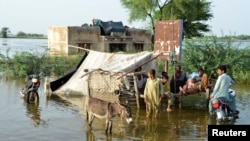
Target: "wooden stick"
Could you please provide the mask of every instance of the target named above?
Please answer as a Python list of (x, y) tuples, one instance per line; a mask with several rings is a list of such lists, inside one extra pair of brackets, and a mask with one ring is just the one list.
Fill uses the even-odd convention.
[(71, 45), (67, 45), (70, 47), (80, 49), (86, 51), (90, 51), (90, 50), (85, 48), (76, 46)]
[[(124, 74), (118, 77), (117, 79), (119, 79), (124, 76), (138, 68), (146, 64), (155, 59), (162, 54), (162, 52), (160, 53), (154, 57), (141, 64), (138, 66), (137, 66)], [(115, 75), (115, 74), (114, 73), (114, 75)]]
[(95, 69), (82, 75), (80, 78), (82, 78), (87, 75), (95, 71), (101, 70), (99, 69)]
[(105, 72), (108, 73), (106, 72), (110, 73), (110, 71), (106, 71), (99, 68), (100, 69), (95, 69), (82, 75), (80, 78), (81, 78), (95, 71), (101, 71), (101, 73)]

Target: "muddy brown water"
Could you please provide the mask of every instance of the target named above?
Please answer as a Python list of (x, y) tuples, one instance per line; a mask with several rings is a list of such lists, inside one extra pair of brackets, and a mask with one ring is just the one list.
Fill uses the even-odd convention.
[[(214, 118), (209, 117), (205, 104), (204, 96), (196, 95), (185, 97), (182, 110), (176, 107), (169, 113), (164, 110), (161, 112), (158, 118), (145, 118), (145, 109), (138, 109), (135, 103), (132, 103), (133, 123), (129, 125), (123, 120), (118, 117), (114, 119), (113, 126), (113, 134), (107, 136), (104, 131), (105, 129), (105, 121), (97, 118), (93, 121), (93, 129), (89, 130), (86, 126), (84, 108), (84, 96), (60, 96), (60, 97), (53, 95), (49, 97), (44, 94), (43, 83), (39, 89), (40, 101), (38, 105), (30, 104), (26, 104), (24, 100), (20, 97), (19, 92), (25, 82), (21, 80), (6, 79), (4, 76), (0, 75), (0, 87), (1, 91), (0, 98), (1, 102), (0, 103), (1, 112), (0, 117), (0, 139), (6, 141), (10, 141), (14, 140), (23, 141), (35, 140), (40, 141), (46, 141), (50, 140), (57, 141), (66, 140), (71, 141), (90, 141), (113, 140), (117, 141), (121, 140), (132, 141), (155, 141), (164, 140), (169, 141), (186, 140), (207, 140), (206, 128), (208, 124), (217, 124)], [(250, 112), (249, 114), (250, 89), (249, 85), (236, 85), (233, 86), (237, 93), (237, 106), (240, 112), (240, 117), (235, 122), (222, 124), (249, 124)]]

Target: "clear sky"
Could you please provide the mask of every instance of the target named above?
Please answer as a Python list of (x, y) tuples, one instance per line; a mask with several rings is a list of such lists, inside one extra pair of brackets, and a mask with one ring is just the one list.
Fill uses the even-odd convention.
[[(122, 21), (124, 25), (137, 28), (144, 27), (143, 22), (128, 24), (128, 13), (126, 9), (121, 6), (120, 0), (0, 0), (0, 29), (3, 27), (8, 27), (12, 33), (16, 34), (17, 32), (22, 31), (26, 33), (30, 33), (47, 34), (48, 26), (80, 26), (85, 23), (91, 24), (93, 18), (98, 18), (104, 21), (110, 21), (108, 20), (118, 21)], [(215, 34), (219, 36), (224, 35), (239, 35), (241, 34), (250, 35), (250, 28), (248, 27), (250, 22), (249, 14), (250, 12), (250, 0), (212, 0), (212, 12), (214, 16), (211, 20), (207, 22), (211, 27), (211, 34)]]

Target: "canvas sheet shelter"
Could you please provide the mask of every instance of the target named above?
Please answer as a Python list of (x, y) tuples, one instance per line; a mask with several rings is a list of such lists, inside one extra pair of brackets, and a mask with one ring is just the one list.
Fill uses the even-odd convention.
[(152, 52), (146, 51), (138, 53), (130, 53), (132, 54), (124, 53), (107, 53), (95, 51), (89, 51), (89, 52), (85, 59), (80, 65), (74, 72), (72, 76), (62, 85), (54, 91), (53, 92), (53, 93), (60, 94), (67, 94), (88, 95), (89, 93), (89, 77), (92, 73), (100, 71), (109, 72), (113, 74), (109, 76), (117, 80), (117, 82), (111, 82), (114, 83), (118, 83), (119, 81), (118, 77), (132, 71), (136, 68), (140, 66), (141, 66), (142, 70), (146, 72), (150, 69), (155, 68), (155, 61), (154, 59), (156, 54)]

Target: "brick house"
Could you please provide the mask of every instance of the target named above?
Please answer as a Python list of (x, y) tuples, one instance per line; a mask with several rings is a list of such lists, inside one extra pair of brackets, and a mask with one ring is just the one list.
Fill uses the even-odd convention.
[(78, 53), (83, 51), (81, 48), (105, 52), (117, 52), (121, 51), (126, 52), (135, 52), (148, 50), (152, 50), (151, 47), (152, 43), (151, 42), (151, 34), (146, 32), (146, 30), (131, 28), (125, 26), (120, 22), (115, 22), (111, 21), (105, 22), (99, 20), (99, 24), (95, 24), (91, 25), (75, 26), (52, 26), (48, 28), (48, 47), (50, 55), (66, 55)]

